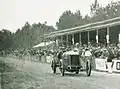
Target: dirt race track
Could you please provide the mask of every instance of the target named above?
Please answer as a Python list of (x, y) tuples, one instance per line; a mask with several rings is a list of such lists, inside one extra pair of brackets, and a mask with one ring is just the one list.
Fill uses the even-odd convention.
[[(5, 62), (0, 64), (2, 65), (3, 68), (3, 64), (6, 64), (10, 66), (14, 66), (11, 68), (15, 68), (14, 70), (8, 71), (2, 71), (1, 76), (1, 88), (4, 89), (120, 89), (120, 74), (109, 74), (104, 72), (100, 72), (92, 71), (92, 73), (90, 77), (87, 77), (85, 72), (80, 72), (78, 75), (74, 73), (65, 73), (65, 76), (63, 77), (60, 76), (60, 73), (58, 69), (56, 74), (52, 74), (52, 70), (51, 69), (50, 64), (47, 64), (35, 62), (26, 61), (10, 58), (5, 58), (1, 57), (0, 59), (3, 62), (3, 58)], [(1, 69), (4, 70), (6, 69)]]

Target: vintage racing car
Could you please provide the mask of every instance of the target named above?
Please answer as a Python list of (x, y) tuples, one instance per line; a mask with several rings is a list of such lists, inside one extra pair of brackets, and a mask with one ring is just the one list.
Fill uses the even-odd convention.
[[(67, 51), (62, 53), (62, 55), (61, 59), (59, 59), (57, 58), (52, 60), (51, 65), (54, 75), (56, 72), (56, 68), (59, 67), (61, 74), (61, 76), (64, 76), (65, 72), (66, 71), (71, 72), (75, 72), (77, 74), (81, 71), (86, 71), (87, 76), (90, 76), (91, 72), (91, 59), (87, 58), (82, 59), (84, 58), (82, 57), (81, 56), (78, 51), (74, 50), (70, 50), (72, 51)], [(80, 61), (85, 60), (84, 62), (85, 62), (83, 66), (82, 62)], [(83, 67), (84, 65), (85, 67)]]

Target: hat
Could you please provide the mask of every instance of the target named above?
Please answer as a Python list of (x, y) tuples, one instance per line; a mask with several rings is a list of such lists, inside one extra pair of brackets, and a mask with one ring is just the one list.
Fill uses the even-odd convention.
[(78, 46), (79, 44), (80, 43), (76, 43), (75, 46)]
[(89, 50), (89, 48), (87, 47), (85, 47), (85, 50)]

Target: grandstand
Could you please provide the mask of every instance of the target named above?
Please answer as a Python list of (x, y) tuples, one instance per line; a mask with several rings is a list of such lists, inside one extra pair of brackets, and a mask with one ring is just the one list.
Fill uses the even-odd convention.
[(46, 37), (47, 39), (50, 38), (56, 40), (56, 42), (62, 42), (63, 44), (67, 44), (65, 43), (70, 44), (68, 43), (72, 44), (79, 43), (83, 44), (87, 44), (88, 42), (97, 43), (109, 44), (114, 43), (116, 44), (120, 42), (120, 17), (117, 17), (115, 18), (103, 21), (92, 23), (84, 25), (71, 28), (67, 29), (59, 30), (52, 32), (49, 34), (48, 33)]

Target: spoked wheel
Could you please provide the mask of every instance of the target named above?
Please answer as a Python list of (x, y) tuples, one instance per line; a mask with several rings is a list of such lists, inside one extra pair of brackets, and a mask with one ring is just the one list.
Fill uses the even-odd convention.
[(90, 76), (91, 74), (91, 63), (88, 61), (86, 64), (86, 72), (87, 76)]

